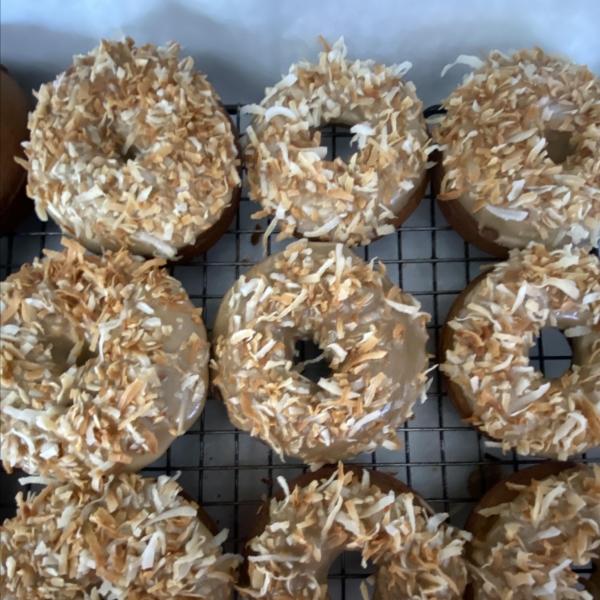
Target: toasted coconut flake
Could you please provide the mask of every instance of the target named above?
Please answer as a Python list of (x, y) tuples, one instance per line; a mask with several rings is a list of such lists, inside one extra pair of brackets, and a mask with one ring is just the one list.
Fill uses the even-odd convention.
[(115, 600), (145, 599), (154, 600), (189, 597), (204, 598), (228, 598), (231, 594), (235, 571), (241, 557), (222, 553), (221, 545), (227, 534), (226, 529), (214, 538), (197, 516), (197, 505), (191, 504), (180, 495), (181, 488), (172, 477), (162, 476), (154, 480), (123, 474), (107, 482), (103, 494), (72, 484), (53, 483), (38, 495), (30, 494), (25, 500), (20, 492), (17, 498), (18, 508), (16, 517), (5, 521), (0, 530), (1, 561), (0, 582), (3, 595), (12, 600), (45, 600), (69, 598), (111, 598)]
[(445, 66), (441, 73), (441, 77), (444, 77), (449, 70), (453, 67), (459, 64), (466, 65), (474, 69), (482, 68), (486, 63), (478, 57), (472, 55), (468, 55), (460, 54), (454, 62)]
[(163, 261), (143, 263), (125, 251), (105, 254), (102, 258), (85, 255), (83, 248), (71, 240), (63, 252), (47, 252), (48, 257), (27, 265), (0, 285), (6, 320), (0, 331), (2, 340), (0, 433), (3, 466), (9, 471), (15, 468), (60, 479), (101, 486), (103, 474), (124, 468), (139, 469), (156, 459), (173, 440), (170, 429), (181, 435), (191, 426), (204, 406), (208, 373), (208, 345), (199, 310), (193, 306), (180, 284), (159, 267)]
[[(347, 61), (345, 43), (340, 39), (333, 46), (333, 51), (320, 53), (317, 65), (303, 61), (290, 67), (290, 72), (276, 87), (269, 89), (261, 104), (244, 107), (244, 112), (254, 115), (248, 131), (245, 153), (251, 197), (261, 203), (264, 208), (254, 217), (275, 216), (267, 233), (279, 223), (282, 237), (289, 237), (296, 232), (308, 237), (339, 241), (352, 245), (367, 244), (373, 239), (390, 232), (390, 220), (401, 211), (425, 176), (428, 137), (422, 114), (422, 104), (416, 96), (414, 85), (401, 79), (411, 65), (407, 62), (387, 67), (367, 61)], [(359, 150), (344, 164), (339, 158), (332, 162), (324, 160), (327, 153), (317, 129), (327, 122), (344, 122), (350, 126)]]
[(528, 600), (534, 597), (542, 597), (546, 600), (562, 600), (566, 598), (581, 600), (595, 600), (590, 593), (576, 589), (578, 578), (571, 566), (582, 566), (597, 558), (600, 545), (600, 466), (572, 470), (538, 481), (534, 481), (528, 486), (510, 486), (520, 492), (515, 500), (479, 512), (483, 516), (498, 516), (484, 541), (474, 545), (471, 569), (475, 600)]
[(514, 210), (493, 206), (486, 208), (490, 213), (495, 215), (506, 221), (522, 221), (526, 219), (529, 215), (527, 211)]
[(243, 595), (256, 598), (305, 597), (323, 600), (327, 597), (327, 587), (320, 576), (344, 549), (359, 550), (365, 563), (369, 560), (380, 569), (374, 578), (389, 591), (390, 597), (409, 598), (416, 600), (459, 600), (465, 588), (467, 571), (461, 554), (468, 534), (443, 524), (446, 516), (430, 515), (412, 493), (396, 494), (392, 491), (386, 494), (376, 485), (370, 485), (368, 474), (362, 481), (356, 472), (346, 472), (340, 464), (332, 478), (313, 481), (305, 487), (296, 487), (282, 500), (270, 499), (268, 523), (262, 533), (249, 541), (251, 553), (249, 567), (250, 585), (239, 590)]
[(147, 45), (137, 47), (131, 38), (121, 41), (103, 41), (88, 54), (75, 56), (73, 66), (54, 81), (42, 86), (37, 94), (38, 102), (28, 121), (32, 139), (24, 144), (28, 165), (28, 193), (35, 201), (37, 213), (45, 221), (49, 213), (65, 231), (94, 251), (127, 247), (136, 253), (173, 259), (178, 250), (194, 243), (199, 235), (215, 224), (232, 200), (232, 192), (240, 183), (235, 133), (216, 93), (203, 74), (195, 70), (192, 58), (179, 60), (179, 46), (172, 42), (166, 48)]
[[(427, 386), (426, 323), (429, 317), (420, 311), (420, 304), (391, 283), (385, 274), (359, 259), (341, 244), (310, 243), (303, 240), (289, 246), (285, 251), (268, 258), (238, 280), (222, 301), (215, 325), (215, 359), (213, 366), (218, 375), (218, 384), (232, 420), (237, 427), (261, 438), (279, 453), (301, 458), (310, 464), (348, 458), (383, 445), (398, 448), (397, 428), (411, 416), (415, 402), (424, 397)], [(300, 373), (304, 364), (294, 365), (294, 344), (299, 339), (314, 339), (330, 363), (333, 375), (314, 384)]]
[(551, 247), (561, 247), (569, 243), (584, 246), (597, 246), (600, 235), (600, 81), (587, 67), (573, 64), (564, 58), (545, 54), (540, 48), (516, 52), (508, 56), (493, 50), (484, 62), (475, 57), (461, 56), (455, 63), (467, 64), (474, 69), (442, 104), (447, 112), (433, 133), (434, 141), (442, 148), (445, 174), (439, 199), (459, 201), (481, 228), (487, 227), (498, 233), (496, 243), (509, 248), (523, 248), (532, 241)]
[[(508, 261), (498, 264), (466, 297), (455, 319), (447, 324), (454, 330), (453, 344), (447, 351), (441, 370), (459, 387), (471, 405), (473, 413), (470, 422), (501, 442), (503, 450), (515, 449), (520, 453), (564, 459), (600, 445), (600, 346), (600, 261), (593, 255), (570, 246), (553, 251), (532, 243), (522, 251), (512, 250)], [(546, 325), (564, 327), (576, 346), (578, 362), (559, 379), (548, 381), (529, 365), (528, 350)]]

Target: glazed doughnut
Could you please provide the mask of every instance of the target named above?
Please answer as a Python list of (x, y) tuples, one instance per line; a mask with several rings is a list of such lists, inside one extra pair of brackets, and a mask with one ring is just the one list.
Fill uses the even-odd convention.
[(593, 559), (597, 559), (600, 542), (600, 466), (576, 467), (571, 464), (545, 462), (519, 472), (496, 485), (477, 505), (467, 523), (466, 528), (473, 536), (472, 544), (467, 546), (467, 558), (472, 566), (469, 599), (474, 600), (528, 600), (534, 597), (549, 600), (575, 599), (584, 600), (597, 600), (597, 584), (592, 580), (584, 582), (589, 592), (578, 591), (575, 586), (578, 582), (577, 574), (571, 570), (570, 565), (585, 566)]
[[(17, 497), (17, 517), (5, 521), (0, 530), (1, 558), (0, 581), (4, 600), (61, 600), (68, 598), (126, 600), (156, 600), (176, 598), (230, 598), (238, 556), (222, 553), (221, 545), (227, 537), (227, 529), (218, 534), (209, 516), (192, 501), (188, 501), (173, 477), (161, 476), (156, 481), (129, 474), (121, 474), (110, 482), (101, 493), (69, 483), (60, 483), (50, 480), (43, 490), (24, 499), (21, 491)], [(24, 478), (24, 483), (46, 483), (45, 477)]]
[(332, 563), (345, 550), (361, 550), (364, 567), (368, 559), (379, 568), (375, 578), (374, 600), (397, 598), (448, 600), (461, 598), (466, 585), (467, 570), (462, 555), (468, 534), (443, 524), (448, 514), (436, 514), (412, 489), (388, 474), (355, 467), (344, 467), (341, 463), (336, 467), (326, 467), (298, 478), (288, 484), (282, 477), (278, 478), (282, 490), (260, 511), (255, 533), (248, 544), (249, 554), (241, 570), (239, 591), (246, 596), (264, 599), (304, 596), (324, 600), (327, 596), (327, 574)]
[(0, 87), (2, 91), (0, 95), (0, 235), (8, 234), (32, 209), (32, 202), (18, 193), (24, 188), (27, 172), (15, 160), (16, 156), (24, 157), (21, 143), (28, 138), (27, 122), (29, 107), (29, 100), (17, 83), (8, 73), (4, 66), (0, 64)]
[(600, 82), (585, 66), (575, 65), (563, 58), (548, 55), (538, 48), (531, 51), (523, 50), (507, 56), (495, 50), (483, 61), (475, 57), (460, 57), (458, 61), (476, 67), (442, 104), (448, 112), (432, 135), (441, 149), (443, 160), (438, 162), (434, 185), (442, 211), (449, 222), (466, 240), (485, 251), (498, 256), (506, 256), (509, 248), (523, 248), (533, 241), (553, 248), (566, 245), (597, 246), (600, 236), (600, 129)]
[[(564, 459), (600, 445), (600, 263), (597, 257), (569, 246), (559, 250), (550, 250), (532, 243), (524, 251), (512, 250), (508, 261), (501, 263), (472, 282), (453, 304), (442, 333), (442, 371), (445, 375), (449, 394), (462, 417), (499, 443), (503, 450), (513, 449), (522, 454)], [(561, 378), (548, 380), (529, 364), (528, 351), (545, 326), (558, 327), (569, 338), (573, 349), (573, 365)]]
[[(234, 426), (257, 436), (280, 454), (299, 458), (308, 463), (331, 462), (374, 450), (380, 445), (394, 450), (400, 447), (396, 429), (410, 418), (415, 401), (426, 398), (428, 355), (426, 350), (428, 314), (420, 312), (420, 303), (391, 283), (382, 265), (379, 270), (359, 259), (341, 244), (310, 242), (302, 240), (258, 264), (236, 282), (223, 298), (213, 330), (216, 381)], [(314, 341), (330, 361), (332, 375), (313, 383), (293, 365), (295, 343), (303, 338)]]
[(240, 176), (236, 132), (216, 93), (203, 74), (194, 70), (193, 58), (178, 59), (179, 47), (174, 41), (163, 47), (148, 45), (138, 47), (129, 37), (123, 42), (103, 42), (88, 54), (75, 56), (73, 66), (51, 83), (42, 85), (37, 95), (38, 103), (28, 122), (32, 137), (24, 146), (28, 161), (28, 193), (34, 199), (38, 216), (46, 221), (49, 214), (65, 232), (94, 252), (125, 247), (136, 254), (172, 259), (200, 254), (213, 244), (228, 227), (236, 211), (240, 193)]
[[(387, 67), (370, 61), (347, 61), (343, 37), (331, 47), (322, 39), (326, 51), (319, 54), (319, 64), (301, 62), (291, 66), (289, 73), (274, 87), (266, 90), (267, 95), (260, 105), (246, 106), (243, 110), (254, 115), (247, 132), (245, 154), (251, 198), (261, 203), (264, 208), (253, 217), (273, 216), (268, 233), (279, 223), (282, 238), (295, 234), (318, 240), (342, 242), (351, 245), (364, 245), (379, 237), (391, 233), (407, 219), (423, 197), (428, 180), (426, 174), (428, 134), (414, 85), (401, 79), (411, 66), (408, 62)], [(320, 127), (329, 123), (350, 126), (358, 147), (346, 164), (339, 157), (333, 161), (326, 161), (327, 148), (321, 145)]]
[(62, 240), (67, 249), (62, 252), (46, 251), (46, 257), (22, 268), (2, 283), (1, 304), (2, 369), (1, 374), (1, 459), (7, 472), (18, 466), (28, 472), (54, 476), (58, 480), (89, 481), (98, 489), (103, 475), (124, 469), (136, 471), (154, 461), (166, 450), (176, 436), (184, 433), (194, 422), (205, 405), (208, 371), (208, 346), (200, 309), (196, 309), (179, 283), (160, 268), (162, 258), (144, 262), (124, 250), (99, 257), (84, 255), (84, 249), (72, 240)]

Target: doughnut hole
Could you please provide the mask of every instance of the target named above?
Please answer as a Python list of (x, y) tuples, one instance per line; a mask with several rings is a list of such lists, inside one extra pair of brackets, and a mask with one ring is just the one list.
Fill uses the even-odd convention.
[(117, 119), (107, 127), (104, 133), (107, 143), (111, 144), (111, 149), (114, 157), (124, 165), (130, 160), (134, 161), (138, 160), (148, 146), (147, 142), (133, 130), (130, 123), (124, 123)]
[[(51, 351), (51, 355), (54, 362), (59, 368), (62, 373), (66, 372), (73, 365), (80, 367), (84, 365), (90, 360), (95, 359), (98, 355), (98, 351), (92, 351), (87, 340), (81, 341), (81, 347), (76, 349), (76, 343), (72, 340), (66, 337), (51, 337), (47, 340), (52, 346)], [(71, 357), (72, 353), (75, 356)], [(72, 358), (75, 359), (73, 363)]]
[(122, 135), (117, 133), (115, 136), (115, 153), (123, 164), (127, 164), (128, 160), (136, 161), (143, 151), (133, 142)]
[(135, 161), (140, 154), (140, 150), (136, 146), (132, 145), (127, 150), (123, 145), (121, 148), (120, 155), (123, 162), (126, 163), (131, 160)]
[(543, 133), (546, 140), (546, 145), (545, 149), (550, 159), (557, 165), (565, 163), (568, 158), (574, 154), (575, 149), (572, 143), (572, 132), (568, 131), (561, 131), (549, 128)]
[(312, 382), (317, 383), (322, 378), (327, 379), (334, 373), (330, 367), (330, 361), (326, 355), (313, 340), (307, 339), (301, 339), (296, 342), (294, 349), (294, 364), (297, 371)]
[(565, 335), (560, 329), (552, 327), (544, 327), (541, 331), (539, 337), (529, 351), (529, 357), (532, 364), (535, 368), (540, 370), (547, 379), (554, 379), (562, 377), (563, 374), (573, 366), (573, 353), (571, 345)]
[[(321, 145), (327, 148), (326, 161), (333, 161), (336, 157), (347, 163), (352, 155), (358, 151), (356, 144), (351, 145), (351, 140), (354, 135), (350, 132), (351, 126), (340, 123), (326, 123), (316, 130), (321, 133)], [(313, 138), (315, 132), (311, 132)]]
[(88, 362), (97, 358), (99, 354), (97, 351), (92, 351), (86, 340), (80, 353), (76, 358), (75, 364), (79, 367), (84, 365)]
[(368, 599), (377, 598), (380, 596), (375, 593), (374, 585), (366, 581), (367, 578), (377, 572), (377, 568), (369, 559), (365, 569), (362, 565), (362, 556), (360, 551), (350, 551), (346, 550), (334, 560), (329, 569), (327, 577), (328, 591), (328, 596), (334, 598), (334, 597), (345, 598), (349, 600), (362, 600), (363, 596), (361, 591), (361, 587), (366, 591)]

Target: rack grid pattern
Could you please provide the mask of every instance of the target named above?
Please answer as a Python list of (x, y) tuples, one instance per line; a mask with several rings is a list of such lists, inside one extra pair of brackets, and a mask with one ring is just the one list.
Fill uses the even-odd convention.
[[(220, 528), (229, 528), (228, 551), (241, 552), (254, 524), (256, 513), (264, 498), (271, 495), (280, 475), (290, 480), (308, 469), (298, 461), (289, 459), (284, 462), (261, 442), (234, 428), (221, 401), (209, 396), (204, 412), (192, 428), (174, 443), (165, 455), (143, 472), (151, 476), (180, 472), (179, 481), (186, 491), (201, 503)], [(461, 527), (476, 501), (502, 477), (537, 461), (487, 447), (481, 435), (462, 423), (442, 388), (438, 372), (434, 370), (433, 381), (426, 403), (415, 408), (415, 418), (400, 428), (403, 448), (397, 451), (380, 450), (359, 456), (350, 462), (392, 473), (422, 494), (436, 510), (449, 512), (452, 523)], [(418, 298), (426, 311), (432, 315), (429, 328), (432, 365), (440, 361), (436, 355), (441, 327), (453, 302), (469, 281), (495, 260), (465, 242), (448, 226), (429, 191), (419, 207), (398, 232), (355, 251), (368, 261), (376, 257), (384, 263), (392, 281)], [(258, 207), (245, 196), (231, 228), (216, 245), (204, 255), (189, 263), (170, 267), (172, 275), (181, 281), (195, 304), (203, 308), (204, 319), (208, 329), (212, 327), (222, 296), (240, 275), (263, 258), (262, 233), (268, 225), (267, 220), (254, 221), (251, 217)], [(0, 238), (0, 278), (4, 279), (47, 248), (60, 249), (61, 233), (53, 223), (42, 223), (32, 216), (14, 235)], [(532, 362), (551, 377), (560, 375), (570, 364), (571, 351), (566, 339), (555, 330), (545, 330), (531, 354)], [(330, 569), (330, 598), (360, 599), (359, 583), (373, 570), (360, 568), (360, 557), (353, 553), (344, 553)], [(14, 496), (19, 489), (18, 474), (9, 475), (0, 470), (0, 520), (14, 514)], [(333, 126), (323, 130), (323, 142), (328, 145), (330, 156), (348, 156), (350, 136), (346, 128)], [(227, 107), (240, 132), (249, 123), (237, 105)], [(278, 252), (291, 241), (276, 242), (274, 234), (267, 242), (266, 253)], [(600, 463), (600, 448), (581, 457), (580, 461)], [(425, 113), (436, 112), (436, 106)]]

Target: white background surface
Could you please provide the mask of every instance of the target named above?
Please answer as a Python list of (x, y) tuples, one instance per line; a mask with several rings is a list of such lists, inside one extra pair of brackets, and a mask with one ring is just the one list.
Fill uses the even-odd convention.
[(600, 74), (600, 0), (365, 0), (157, 0), (1, 0), (1, 60), (26, 88), (36, 87), (68, 67), (73, 53), (85, 53), (97, 44), (100, 37), (114, 38), (122, 33), (132, 36), (137, 42), (163, 43), (174, 38), (181, 43), (184, 53), (191, 54), (227, 103), (260, 101), (265, 86), (272, 85), (299, 58), (314, 59), (320, 46), (315, 38), (320, 34), (332, 42), (342, 34), (346, 37), (350, 58), (371, 58), (390, 63), (410, 60), (414, 66), (408, 75), (416, 84), (425, 105), (437, 102), (451, 90), (466, 70), (459, 66), (440, 81), (441, 69), (461, 53), (477, 54), (495, 48), (503, 50), (540, 45), (546, 50), (563, 52)]

